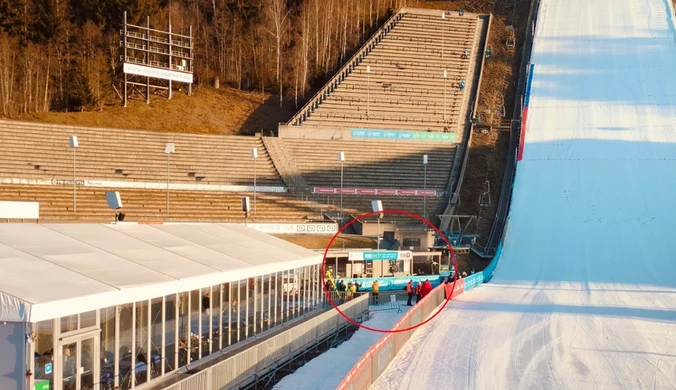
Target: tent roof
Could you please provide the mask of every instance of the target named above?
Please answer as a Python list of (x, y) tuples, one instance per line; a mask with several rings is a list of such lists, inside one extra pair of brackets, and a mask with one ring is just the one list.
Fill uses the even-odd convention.
[(151, 225), (123, 224), (0, 224), (0, 320), (34, 322), (196, 289), (314, 264), (321, 264), (322, 255), (283, 240), (238, 224), (179, 224)]

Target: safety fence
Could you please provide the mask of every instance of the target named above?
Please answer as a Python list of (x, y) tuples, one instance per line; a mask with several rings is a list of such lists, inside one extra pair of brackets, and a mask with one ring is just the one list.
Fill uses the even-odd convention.
[[(318, 340), (330, 335), (343, 325), (348, 322), (342, 315), (335, 310), (330, 310), (305, 322), (292, 327), (281, 333), (271, 337), (252, 347), (202, 370), (164, 389), (171, 390), (220, 389), (235, 388), (251, 379), (261, 375)], [(369, 294), (365, 293), (358, 296), (340, 306), (341, 312), (353, 319), (368, 311), (368, 304)]]
[(441, 306), (454, 297), (487, 281), (492, 277), (501, 251), (501, 246), (499, 246), (496, 255), (489, 265), (482, 271), (456, 281), (439, 285), (429, 294), (407, 312), (394, 326), (391, 333), (385, 335), (367, 351), (345, 377), (338, 387), (337, 390), (366, 390), (374, 383), (412, 336), (417, 328), (409, 329), (428, 319), (443, 307)]

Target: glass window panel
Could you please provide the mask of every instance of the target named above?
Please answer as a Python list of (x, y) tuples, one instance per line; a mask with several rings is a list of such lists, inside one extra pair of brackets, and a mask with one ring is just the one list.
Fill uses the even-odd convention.
[(151, 379), (157, 377), (161, 374), (162, 350), (163, 341), (162, 330), (162, 312), (163, 314), (162, 298), (156, 298), (151, 301), (151, 316), (150, 320), (151, 324), (151, 346), (150, 353), (148, 357), (150, 359)]
[(211, 351), (212, 353), (219, 350), (220, 329), (219, 328), (220, 318), (222, 318), (221, 313), (220, 306), (221, 285), (212, 286), (211, 297), (211, 309), (210, 313), (211, 325)]
[(96, 310), (92, 310), (94, 311), (84, 312), (86, 313), (80, 313), (80, 329), (89, 327), (93, 327), (96, 326)]
[(174, 370), (176, 366), (175, 358), (177, 350), (176, 339), (176, 320), (177, 322), (175, 303), (176, 305), (176, 296), (173, 294), (165, 296), (165, 307), (164, 305), (166, 326), (165, 327), (166, 331), (164, 339), (165, 347), (165, 357), (164, 361), (165, 367), (165, 373), (167, 373)]
[(135, 328), (136, 336), (135, 362), (136, 372), (135, 376), (137, 385), (147, 382), (147, 372), (149, 368), (149, 355), (147, 346), (148, 342), (148, 322), (149, 318), (148, 313), (148, 301), (140, 301), (136, 303), (136, 324)]
[(111, 307), (105, 308), (99, 310), (100, 316), (101, 336), (100, 340), (101, 344), (100, 350), (101, 358), (101, 379), (102, 387), (106, 388), (106, 386), (111, 388), (114, 384), (114, 362), (115, 358), (114, 354), (115, 344), (115, 306)]
[(53, 361), (54, 348), (53, 341), (53, 335), (54, 331), (53, 326), (53, 320), (45, 320), (37, 323), (35, 329), (35, 366), (33, 370), (35, 377), (35, 388), (41, 388), (40, 385), (45, 382), (49, 383), (49, 388), (53, 388), (53, 372), (54, 368)]
[(60, 321), (61, 327), (61, 333), (69, 332), (70, 331), (74, 331), (78, 329), (78, 316), (79, 315), (76, 314), (68, 316), (64, 317), (61, 317)]
[(191, 291), (190, 296), (191, 301), (190, 306), (190, 330), (191, 334), (190, 336), (191, 340), (190, 344), (192, 349), (190, 357), (190, 362), (195, 361), (200, 359), (202, 348), (202, 344), (200, 336), (200, 318), (202, 301), (200, 291), (199, 289)]
[(122, 388), (127, 389), (131, 387), (131, 361), (132, 339), (132, 334), (134, 331), (134, 325), (132, 321), (132, 304), (123, 304), (120, 309), (120, 317), (119, 322), (120, 326), (119, 355), (119, 362), (115, 362), (119, 365), (119, 371), (121, 379), (120, 385), (121, 383)]
[(178, 368), (186, 365), (187, 363), (189, 353), (192, 349), (190, 343), (190, 318), (188, 310), (190, 294), (188, 292), (180, 293), (179, 320), (179, 363)]

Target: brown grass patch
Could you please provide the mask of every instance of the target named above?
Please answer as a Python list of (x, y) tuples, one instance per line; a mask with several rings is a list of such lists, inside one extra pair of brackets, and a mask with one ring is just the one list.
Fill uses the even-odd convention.
[[(331, 235), (322, 236), (302, 235), (279, 235), (275, 236), (284, 240), (309, 249), (325, 249), (328, 245), (333, 236)], [(373, 248), (375, 244), (373, 240), (368, 238), (348, 236), (337, 236), (331, 247), (332, 249), (351, 248)]]
[(127, 108), (120, 105), (109, 105), (98, 111), (70, 113), (53, 112), (40, 114), (26, 115), (16, 119), (48, 123), (70, 125), (157, 131), (217, 134), (251, 134), (262, 129), (268, 130), (276, 130), (278, 123), (288, 120), (295, 111), (291, 103), (285, 103), (285, 107), (279, 108), (278, 99), (271, 95), (228, 88), (217, 89), (201, 87), (189, 97), (183, 92), (175, 92), (171, 100), (157, 96), (151, 96), (150, 104), (137, 100), (129, 100)]

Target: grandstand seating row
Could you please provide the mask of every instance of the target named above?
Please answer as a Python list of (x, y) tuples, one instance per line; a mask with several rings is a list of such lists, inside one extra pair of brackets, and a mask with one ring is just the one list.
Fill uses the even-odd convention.
[[(24, 122), (0, 121), (0, 170), (3, 178), (56, 179), (73, 179), (73, 150), (69, 147), (68, 140), (71, 135), (77, 135), (79, 143), (76, 153), (76, 179), (157, 182), (166, 182), (168, 174), (171, 183), (195, 183), (227, 185), (248, 185), (253, 182), (254, 166), (251, 156), (251, 148), (258, 147), (258, 158), (255, 165), (258, 186), (284, 186), (260, 139), (246, 136), (226, 136), (152, 132), (44, 125)], [(169, 158), (169, 169), (167, 169), (168, 159), (164, 151), (167, 142), (174, 142), (176, 150)]]
[[(463, 120), (463, 107), (467, 107), (467, 92), (459, 89), (460, 81), (471, 86), (471, 74), (481, 36), (480, 19), (475, 15), (448, 15), (444, 21), (439, 15), (421, 14), (407, 11), (385, 36), (341, 82), (325, 96), (318, 96), (317, 106), (305, 119), (291, 125), (375, 128), (455, 132)], [(447, 70), (447, 79), (443, 77), (443, 70)]]
[[(200, 222), (240, 222), (245, 219), (241, 207), (241, 196), (250, 196), (252, 209), (254, 205), (253, 193), (201, 191), (169, 191), (169, 211), (167, 214), (166, 191), (157, 190), (124, 189), (77, 187), (77, 211), (73, 211), (73, 190), (71, 186), (44, 186), (0, 185), (0, 200), (17, 201), (40, 201), (40, 222), (78, 221), (97, 222), (110, 222), (114, 220), (114, 211), (109, 208), (106, 201), (105, 191), (119, 190), (123, 205), (120, 211), (125, 213), (125, 221), (148, 221), (152, 222), (167, 221)], [(302, 201), (289, 194), (256, 194), (256, 216), (251, 212), (248, 221), (284, 221), (297, 222), (302, 219), (316, 219), (322, 215), (322, 206), (309, 201)]]
[[(195, 178), (188, 175), (191, 169), (206, 177), (200, 183), (252, 185), (253, 181), (250, 148), (258, 144), (257, 185), (284, 185), (260, 140), (253, 137), (228, 137), (101, 129), (43, 125), (21, 122), (0, 121), (0, 170), (3, 179), (24, 179), (71, 180), (73, 171), (72, 151), (68, 146), (68, 136), (78, 135), (80, 143), (77, 152), (77, 180), (139, 181), (165, 183), (167, 176), (167, 159), (163, 151), (166, 140), (176, 141), (176, 154), (170, 158), (170, 183), (196, 183)], [(339, 151), (345, 151), (344, 187), (416, 189), (423, 189), (423, 154), (429, 155), (427, 188), (444, 193), (454, 156), (455, 145), (425, 142), (279, 139), (284, 143), (288, 155), (311, 187), (340, 187)], [(130, 221), (158, 220), (223, 221), (243, 219), (240, 202), (240, 196), (253, 196), (252, 192), (231, 192), (170, 190), (170, 213), (166, 214), (166, 194), (164, 190), (123, 189), (107, 188), (120, 191), (124, 206), (122, 210)], [(73, 209), (71, 185), (38, 186), (13, 184), (0, 186), (0, 200), (40, 201), (43, 220), (107, 220), (113, 216), (105, 201), (105, 188), (95, 188), (78, 185), (76, 214)], [(257, 220), (297, 220), (301, 218), (316, 218), (326, 211), (338, 212), (338, 196), (310, 196), (311, 202), (301, 200), (288, 193), (257, 193)], [(345, 213), (359, 214), (370, 210), (370, 196), (345, 195), (343, 201)], [(422, 199), (409, 197), (382, 197), (389, 206), (422, 213)], [(429, 197), (428, 205), (432, 207), (440, 200)], [(222, 164), (209, 162), (221, 160)]]

